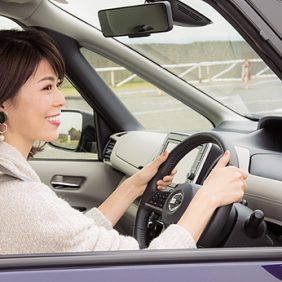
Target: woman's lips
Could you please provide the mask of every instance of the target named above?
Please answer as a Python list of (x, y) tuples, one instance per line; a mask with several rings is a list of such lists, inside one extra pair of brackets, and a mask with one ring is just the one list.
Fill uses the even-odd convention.
[(53, 125), (58, 127), (59, 126), (61, 122), (60, 119), (60, 115), (53, 115), (55, 116), (50, 116), (46, 117), (47, 121)]

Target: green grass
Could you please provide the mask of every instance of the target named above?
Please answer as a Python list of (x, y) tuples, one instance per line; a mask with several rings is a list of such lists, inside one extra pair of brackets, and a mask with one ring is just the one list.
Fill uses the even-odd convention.
[(80, 140), (71, 140), (69, 144), (67, 141), (63, 141), (60, 139), (59, 139), (54, 143), (57, 143), (57, 145), (65, 148), (72, 149), (76, 149), (78, 145), (79, 141)]

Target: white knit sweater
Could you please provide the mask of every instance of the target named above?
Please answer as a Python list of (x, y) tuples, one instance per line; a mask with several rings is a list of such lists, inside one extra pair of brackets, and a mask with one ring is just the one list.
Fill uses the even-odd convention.
[[(112, 227), (110, 222), (98, 209), (94, 208), (84, 214), (72, 208), (67, 202), (60, 198), (47, 186), (41, 182), (38, 176), (23, 156), (13, 147), (5, 142), (1, 142), (0, 147), (0, 254), (19, 254), (34, 253), (90, 251), (123, 250), (127, 250), (138, 249), (138, 243), (134, 238), (120, 235)], [(149, 247), (151, 249), (195, 248), (195, 242), (189, 233), (183, 227), (176, 225), (171, 225), (157, 238), (152, 241)]]

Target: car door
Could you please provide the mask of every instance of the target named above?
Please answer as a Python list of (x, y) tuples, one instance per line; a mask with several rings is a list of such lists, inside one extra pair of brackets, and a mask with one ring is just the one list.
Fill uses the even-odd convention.
[(213, 250), (205, 250), (179, 250), (175, 251), (171, 250), (143, 251), (102, 252), (79, 254), (71, 254), (42, 256), (42, 255), (33, 256), (11, 257), (1, 258), (0, 263), (0, 280), (4, 282), (27, 281), (49, 281), (74, 282), (83, 280), (84, 282), (93, 281), (129, 281), (172, 282), (170, 281), (180, 282), (184, 281), (191, 282), (201, 282), (205, 281), (212, 282), (227, 281), (234, 282), (240, 280), (245, 281), (268, 282), (281, 281), (282, 277), (281, 264), (281, 251), (277, 249), (272, 250), (266, 249), (261, 250), (247, 249)]

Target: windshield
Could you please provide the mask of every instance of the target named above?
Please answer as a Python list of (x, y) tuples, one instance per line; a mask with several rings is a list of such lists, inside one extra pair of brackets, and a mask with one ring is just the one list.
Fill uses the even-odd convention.
[[(231, 25), (217, 12), (205, 2), (197, 0), (184, 0), (183, 2), (212, 20), (212, 24), (202, 27), (186, 27), (174, 26), (172, 30), (166, 33), (153, 34), (149, 37), (139, 38), (118, 37), (117, 39), (152, 60), (188, 83), (193, 85), (205, 93), (231, 109), (245, 116), (260, 116), (272, 114), (282, 114), (282, 84), (279, 78), (274, 74)], [(127, 0), (113, 0), (93, 1), (69, 0), (67, 4), (60, 4), (62, 8), (86, 21), (100, 29), (97, 12), (102, 9), (132, 5), (143, 4), (145, 1)]]

